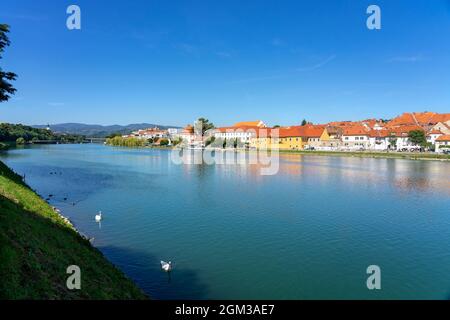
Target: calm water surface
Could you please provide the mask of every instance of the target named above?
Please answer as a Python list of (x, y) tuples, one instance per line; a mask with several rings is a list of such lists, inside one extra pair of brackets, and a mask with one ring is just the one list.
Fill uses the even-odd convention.
[[(84, 234), (95, 238), (94, 245), (155, 299), (229, 299), (233, 298), (284, 299), (361, 299), (450, 298), (450, 162), (290, 155), (281, 156), (279, 173), (272, 176), (261, 176), (255, 165), (177, 165), (170, 161), (170, 151), (123, 149), (94, 145), (52, 145), (31, 147), (0, 154), (0, 159), (25, 176), (28, 184), (44, 197), (54, 193), (51, 203), (62, 210)], [(369, 291), (366, 287), (366, 267), (373, 264), (380, 265), (382, 274), (382, 291)], [(160, 259), (174, 261), (174, 271), (170, 278), (160, 271)], [(104, 219), (99, 226), (93, 219), (98, 210), (103, 211)]]

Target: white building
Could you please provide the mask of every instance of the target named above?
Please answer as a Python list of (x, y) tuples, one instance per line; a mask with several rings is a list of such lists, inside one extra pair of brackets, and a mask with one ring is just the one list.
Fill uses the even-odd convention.
[(168, 127), (167, 132), (170, 137), (176, 138), (177, 137), (182, 133), (183, 129), (179, 128), (169, 128)]
[(445, 151), (443, 150), (450, 150), (450, 135), (443, 135), (439, 137), (438, 137), (435, 142), (435, 152), (442, 153)]
[(368, 149), (373, 150), (381, 151), (390, 149), (391, 148), (390, 143), (390, 138), (389, 131), (384, 129), (374, 129), (369, 132), (369, 138)]
[(239, 122), (230, 127), (225, 127), (217, 128), (212, 131), (213, 136), (217, 139), (237, 140), (245, 144), (249, 144), (252, 138), (256, 137), (257, 132), (261, 129), (266, 128), (266, 124), (260, 120), (256, 120), (258, 121)]
[(228, 127), (221, 127), (223, 128), (218, 128), (214, 130), (213, 135), (216, 139), (238, 140), (242, 142), (243, 143), (249, 143), (252, 138), (256, 137), (257, 130), (259, 130), (259, 128), (255, 127), (252, 128), (248, 127), (244, 128)]
[(409, 137), (409, 133), (412, 131), (423, 131), (423, 128), (419, 126), (415, 125), (416, 126), (402, 126), (394, 128), (389, 129), (390, 133), (390, 137), (391, 139), (395, 138), (396, 140), (396, 149), (399, 150), (409, 149), (412, 147), (420, 147), (415, 145), (410, 141)]
[(436, 130), (432, 130), (427, 134), (426, 138), (428, 143), (435, 144), (437, 138), (443, 135), (444, 134), (440, 131)]
[(343, 128), (342, 138), (342, 144), (340, 148), (346, 150), (354, 150), (367, 149), (369, 146), (369, 133), (365, 127), (361, 126), (350, 126), (352, 127)]

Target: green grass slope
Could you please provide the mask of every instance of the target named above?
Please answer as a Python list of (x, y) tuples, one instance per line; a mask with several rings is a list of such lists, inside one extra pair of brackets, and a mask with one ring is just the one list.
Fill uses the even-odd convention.
[[(143, 299), (147, 298), (143, 292), (120, 271), (116, 268), (95, 248), (90, 245), (89, 241), (83, 238), (52, 209), (50, 205), (43, 200), (22, 181), (21, 177), (10, 170), (7, 166), (0, 162), (0, 299)], [(69, 265), (78, 265), (81, 270), (81, 290), (69, 290), (66, 286), (67, 277), (66, 270)]]

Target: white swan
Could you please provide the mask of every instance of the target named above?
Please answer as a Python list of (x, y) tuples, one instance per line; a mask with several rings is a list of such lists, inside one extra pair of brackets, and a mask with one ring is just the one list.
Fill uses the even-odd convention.
[(96, 222), (100, 222), (102, 219), (102, 214), (100, 210), (99, 212), (96, 216), (95, 214), (95, 220)]
[(171, 261), (167, 262), (163, 261), (160, 261), (162, 270), (166, 272), (170, 272), (172, 269), (172, 265)]

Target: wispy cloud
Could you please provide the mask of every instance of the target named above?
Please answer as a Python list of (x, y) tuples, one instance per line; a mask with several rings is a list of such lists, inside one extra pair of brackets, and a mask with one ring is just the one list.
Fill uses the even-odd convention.
[(316, 64), (309, 66), (298, 68), (297, 71), (309, 71), (318, 69), (326, 65), (332, 61), (336, 59), (336, 55), (334, 54), (330, 56)]
[(270, 44), (277, 47), (282, 46), (285, 44), (284, 41), (278, 38), (275, 38), (271, 40)]
[(216, 52), (216, 55), (221, 58), (229, 58), (233, 57), (233, 53), (225, 51), (218, 51), (220, 52)]
[(388, 62), (392, 63), (395, 62), (414, 63), (426, 60), (422, 55), (413, 55), (409, 56), (401, 56), (393, 57), (388, 60)]
[(174, 45), (175, 48), (186, 54), (195, 55), (199, 54), (199, 50), (198, 46), (188, 43), (179, 43)]
[(49, 102), (48, 105), (51, 106), (55, 107), (59, 106), (63, 106), (66, 104), (63, 102)]
[(249, 78), (241, 79), (230, 82), (234, 84), (239, 83), (245, 83), (261, 81), (272, 80), (284, 78), (292, 76), (301, 72), (310, 71), (318, 69), (323, 67), (338, 57), (334, 54), (319, 62), (310, 66), (302, 67), (274, 74), (264, 76)]
[(233, 84), (245, 83), (256, 82), (261, 81), (278, 79), (286, 77), (287, 77), (291, 74), (278, 74), (276, 75), (272, 75), (257, 77), (241, 79), (229, 82)]

